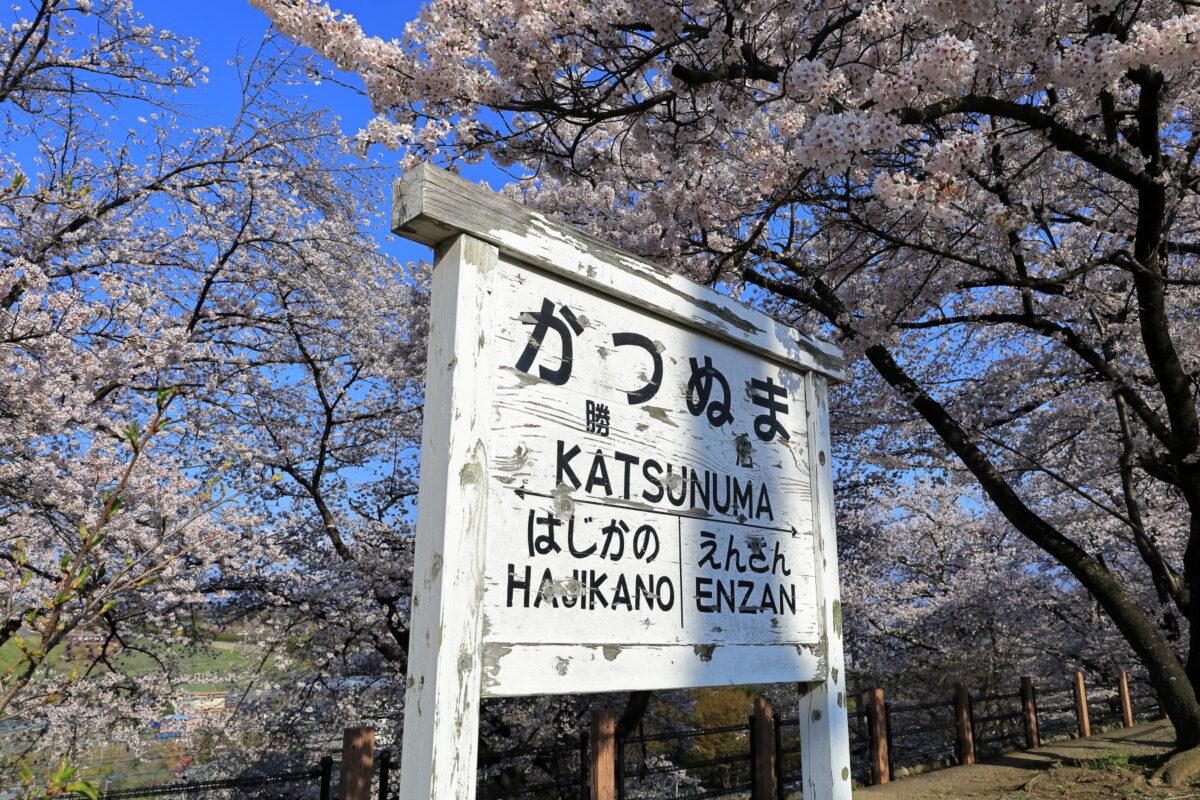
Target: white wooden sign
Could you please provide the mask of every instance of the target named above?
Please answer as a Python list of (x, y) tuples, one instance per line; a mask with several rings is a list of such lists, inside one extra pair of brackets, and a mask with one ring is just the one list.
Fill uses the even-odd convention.
[(841, 378), (841, 353), (732, 300), (428, 165), (397, 181), (393, 209), (394, 232), (436, 248), (401, 787), (403, 800), (474, 797), (478, 697), (591, 692), (797, 681), (807, 685), (801, 716), (804, 781), (815, 797), (851, 797), (827, 422), (826, 381)]

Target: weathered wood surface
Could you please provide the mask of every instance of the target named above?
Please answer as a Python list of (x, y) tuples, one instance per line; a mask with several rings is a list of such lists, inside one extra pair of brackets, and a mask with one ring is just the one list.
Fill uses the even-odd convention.
[[(561, 691), (558, 686), (569, 685), (573, 693), (643, 689), (649, 690), (755, 682), (762, 684), (821, 680), (829, 673), (817, 645), (735, 646), (710, 647), (702, 645), (593, 645), (589, 644), (527, 645), (489, 642), (483, 648), (484, 683), (482, 689), (483, 696), (527, 696)], [(580, 638), (587, 639), (586, 626), (580, 626)]]
[(702, 329), (749, 349), (804, 369), (818, 371), (835, 381), (843, 379), (842, 357), (838, 348), (778, 323), (769, 316), (678, 275), (672, 273), (600, 239), (553, 220), (432, 165), (424, 164), (408, 171), (394, 184), (391, 227), (395, 233), (434, 247), (461, 231), (496, 245), (503, 253), (515, 256), (538, 267), (569, 276), (574, 281), (637, 306)]
[(806, 794), (837, 800), (850, 798), (848, 735), (825, 382), (841, 378), (840, 353), (727, 298), (437, 170), (424, 167), (396, 185), (395, 232), (439, 247), (434, 283), (401, 792), (403, 800), (473, 798), (478, 696), (617, 691), (756, 682), (802, 681), (801, 726)]
[(1032, 749), (1041, 746), (1038, 722), (1038, 716), (1033, 678), (1025, 675), (1020, 680), (1020, 689), (1022, 704), (1022, 714), (1027, 748)]
[(482, 638), (480, 604), (484, 589), (484, 543), (487, 530), (489, 455), (487, 447), (492, 415), (490, 389), (494, 357), (479, 331), (492, 325), (491, 281), (497, 261), (496, 247), (463, 235), (446, 247), (434, 271), (426, 383), (427, 396), (438, 400), (425, 405), (413, 586), (412, 613), (400, 784), (401, 800), (470, 800), (475, 796)]
[(344, 730), (339, 782), (339, 800), (371, 800), (371, 787), (374, 770), (375, 729), (366, 727), (351, 727)]
[(1122, 721), (1123, 727), (1132, 727), (1134, 724), (1134, 719), (1131, 694), (1130, 693), (1127, 670), (1122, 669), (1118, 669), (1118, 692), (1119, 700), (1122, 716)]
[(774, 711), (770, 700), (764, 697), (759, 697), (754, 700), (752, 718), (752, 735), (754, 741), (752, 771), (752, 787), (751, 800), (776, 800), (775, 782), (776, 778), (776, 761), (777, 757), (774, 734)]
[(958, 760), (960, 765), (973, 764), (976, 760), (976, 752), (970, 696), (965, 683), (960, 682), (955, 684), (954, 704), (957, 733)]
[(589, 776), (590, 800), (618, 800), (616, 762), (617, 757), (616, 724), (616, 715), (610, 710), (593, 710), (589, 731)]
[[(490, 498), (483, 605), (485, 652), (483, 692), (488, 695), (625, 690), (731, 683), (739, 673), (749, 680), (816, 678), (823, 676), (822, 631), (817, 605), (814, 525), (805, 376), (768, 359), (750, 357), (719, 339), (594, 293), (502, 256), (492, 279), (497, 314), (490, 331), (479, 334), (496, 356), (491, 387), (495, 410), (488, 441)], [(713, 426), (705, 411), (688, 410), (693, 367), (711, 364), (728, 386), (729, 422)], [(764, 442), (756, 432), (755, 381), (778, 387), (778, 434)], [(547, 328), (536, 351), (530, 352), (533, 321), (549, 315), (560, 328)], [(589, 431), (588, 406), (604, 410), (603, 428)], [(644, 347), (617, 344), (630, 332), (643, 338)], [(709, 402), (727, 396), (714, 378)]]
[(872, 786), (891, 782), (887, 713), (884, 690), (880, 688), (873, 688), (866, 693), (866, 706), (869, 746), (869, 756)]
[(1081, 738), (1091, 737), (1090, 716), (1088, 705), (1085, 678), (1082, 671), (1075, 671), (1072, 686), (1077, 718), (1078, 731)]

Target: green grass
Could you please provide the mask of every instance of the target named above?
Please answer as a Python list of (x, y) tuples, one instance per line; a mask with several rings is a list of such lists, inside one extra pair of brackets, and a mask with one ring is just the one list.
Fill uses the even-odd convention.
[[(105, 743), (95, 743), (86, 747), (86, 753), (79, 761), (79, 769), (76, 778), (100, 783), (106, 777), (143, 773), (165, 772), (179, 768), (181, 758), (190, 754), (184, 751), (175, 739), (151, 743), (141, 754), (136, 754), (123, 744)], [(22, 764), (28, 764), (37, 776), (48, 776), (57, 768), (58, 753), (36, 752), (19, 763), (0, 758), (0, 787), (16, 782), (15, 776)], [(165, 775), (147, 775), (142, 777), (119, 781), (124, 788), (140, 785), (164, 782)], [(4, 737), (0, 737), (0, 746), (6, 746)]]
[[(196, 692), (217, 692), (235, 690), (259, 669), (264, 653), (224, 642), (195, 644), (181, 638), (177, 640), (131, 640), (135, 649), (110, 651), (109, 661), (117, 673), (140, 677), (163, 673), (165, 663), (170, 670), (173, 684), (169, 689), (166, 679), (162, 682), (164, 715), (175, 710), (168, 695), (173, 691)], [(175, 738), (150, 743), (138, 756), (123, 744), (99, 741), (84, 745), (78, 778), (99, 781), (107, 776), (137, 773), (159, 773), (178, 768), (181, 757), (194, 754), (185, 753)], [(60, 646), (51, 651), (46, 662), (52, 672), (65, 677), (73, 668), (86, 669), (98, 653), (98, 644), (75, 643)], [(59, 754), (43, 751), (32, 752), (27, 760), (39, 775), (48, 774), (56, 767)], [(0, 786), (11, 784), (18, 768), (16, 753), (0, 752)], [(21, 659), (20, 649), (11, 641), (0, 647), (0, 673), (10, 668)], [(119, 786), (129, 787), (162, 782), (167, 776), (158, 774), (121, 780)], [(0, 751), (21, 746), (21, 734), (0, 735)], [(229, 680), (201, 680), (206, 674), (229, 675)], [(275, 673), (269, 662), (262, 670), (267, 674)]]
[(1129, 754), (1124, 752), (1118, 752), (1097, 758), (1081, 761), (1079, 765), (1087, 769), (1121, 774), (1128, 773), (1132, 768)]
[[(163, 664), (167, 664), (175, 677), (185, 679), (180, 688), (190, 691), (222, 691), (239, 685), (237, 677), (250, 674), (257, 669), (262, 656), (259, 652), (215, 646), (190, 644), (184, 641), (147, 643), (134, 640), (134, 648), (144, 646), (150, 653), (135, 649), (115, 652), (109, 659), (117, 672), (132, 676), (144, 676), (163, 671)], [(72, 668), (86, 669), (96, 653), (96, 649), (86, 649), (88, 645), (72, 644), (58, 646), (50, 652), (47, 662), (53, 672), (66, 676)], [(10, 640), (0, 647), (0, 673), (6, 672), (21, 659), (20, 649)], [(204, 673), (232, 674), (235, 680), (187, 682), (185, 677)]]
[[(173, 643), (164, 647), (157, 647), (163, 660), (170, 663), (176, 674), (183, 676), (208, 672), (244, 674), (256, 667), (261, 657), (259, 653), (245, 653), (210, 647), (199, 647)], [(161, 671), (162, 667), (151, 655), (137, 650), (121, 652), (112, 660), (118, 672), (134, 676), (139, 676)]]

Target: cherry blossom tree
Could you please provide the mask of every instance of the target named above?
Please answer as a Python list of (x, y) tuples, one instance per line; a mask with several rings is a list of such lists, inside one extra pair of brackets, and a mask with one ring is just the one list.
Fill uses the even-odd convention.
[(968, 478), (977, 497), (1099, 604), (1147, 671), (1184, 747), (1200, 746), (1200, 641), (1188, 633), (1200, 610), (1191, 593), (1200, 588), (1200, 418), (1197, 413), (1198, 362), (1196, 116), (1200, 19), (1186, 3), (1109, 0), (1055, 3), (978, 0), (826, 0), (822, 2), (629, 0), (432, 0), (412, 22), (379, 38), (317, 0), (252, 0), (284, 33), (312, 47), (339, 69), (359, 73), (378, 114), (363, 130), (362, 140), (403, 149), (406, 164), (429, 158), (451, 164), (490, 159), (517, 171), (513, 195), (703, 281), (737, 289), (786, 320), (833, 335), (853, 359), (855, 379), (842, 395), (843, 413), (854, 421), (857, 462), (880, 474)]
[[(127, 0), (43, 0), (15, 10), (0, 31), (0, 109), (5, 117), (0, 204), (0, 642), (20, 651), (16, 664), (0, 678), (0, 721), (34, 727), (72, 759), (95, 732), (136, 744), (139, 729), (163, 716), (165, 697), (179, 681), (175, 632), (195, 629), (194, 620), (243, 616), (262, 631), (263, 656), (294, 665), (294, 684), (275, 688), (269, 676), (241, 688), (242, 704), (211, 722), (212, 733), (236, 744), (239, 725), (261, 730), (260, 712), (282, 721), (281, 696), (303, 705), (302, 686), (331, 685), (369, 662), (402, 675), (406, 630), (408, 498), (414, 493), (411, 452), (419, 425), (425, 294), (420, 266), (400, 264), (381, 250), (370, 228), (385, 175), (354, 154), (331, 117), (293, 99), (305, 62), (273, 39), (240, 60), (241, 102), (220, 124), (192, 118), (204, 74), (190, 42), (145, 24)], [(72, 633), (85, 630), (107, 638), (77, 670), (55, 670), (52, 654)], [(162, 668), (150, 675), (125, 675), (112, 661), (116, 644), (150, 653)], [(338, 711), (350, 716), (367, 713), (342, 686)]]
[(907, 482), (880, 483), (867, 492), (848, 489), (843, 496), (839, 526), (846, 565), (842, 579), (850, 663), (859, 686), (882, 686), (891, 697), (926, 699), (930, 695), (950, 697), (958, 680), (983, 697), (1015, 692), (1017, 676), (1035, 676), (1040, 690), (1066, 689), (1071, 672), (1081, 668), (1098, 688), (1110, 686), (1117, 669), (1134, 670), (1128, 652), (1114, 627), (1078, 583), (1065, 579), (1063, 567), (1011, 528), (996, 512), (982, 512), (977, 493), (960, 481), (942, 481), (926, 476)]

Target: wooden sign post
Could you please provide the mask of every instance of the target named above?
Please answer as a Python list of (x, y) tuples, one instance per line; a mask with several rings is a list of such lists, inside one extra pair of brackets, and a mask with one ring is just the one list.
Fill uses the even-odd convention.
[(849, 759), (833, 507), (826, 384), (841, 377), (841, 353), (724, 296), (433, 167), (421, 165), (395, 184), (393, 231), (435, 249), (401, 786), (402, 800), (470, 800), (475, 794), (478, 697), (661, 689), (747, 683), (802, 682), (805, 686), (800, 715), (805, 796), (850, 800)]

